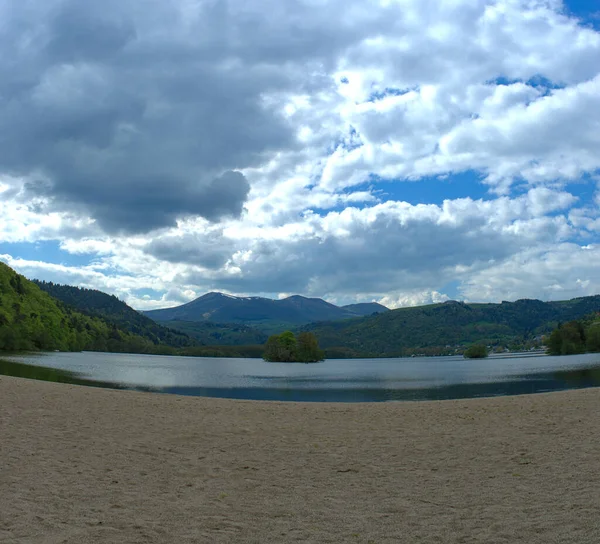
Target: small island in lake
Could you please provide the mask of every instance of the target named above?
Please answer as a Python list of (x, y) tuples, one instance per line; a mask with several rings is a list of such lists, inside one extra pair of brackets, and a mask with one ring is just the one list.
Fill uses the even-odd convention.
[(469, 359), (473, 358), (477, 359), (478, 358), (486, 358), (488, 355), (488, 350), (486, 346), (482, 344), (473, 344), (466, 349), (463, 354), (464, 358), (469, 358)]
[(317, 339), (313, 333), (307, 332), (300, 332), (297, 337), (290, 331), (286, 331), (278, 335), (277, 334), (270, 336), (265, 346), (263, 357), (264, 360), (270, 362), (299, 362), (310, 363), (319, 362), (324, 360), (324, 353), (319, 347)]

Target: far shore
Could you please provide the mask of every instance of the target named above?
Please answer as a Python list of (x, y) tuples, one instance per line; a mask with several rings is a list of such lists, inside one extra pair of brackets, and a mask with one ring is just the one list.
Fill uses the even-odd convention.
[(600, 389), (457, 401), (345, 404), (242, 401), (108, 390), (0, 376), (0, 542), (7, 543), (258, 543), (396, 543), (400, 542), (487, 543), (600, 543), (600, 416)]
[[(218, 355), (201, 355), (190, 353), (146, 353), (89, 351), (90, 350), (75, 351), (53, 350), (51, 351), (28, 351), (8, 352), (0, 351), (0, 359), (7, 358), (33, 356), (42, 356), (55, 353), (110, 353), (126, 355), (177, 357), (206, 358), (218, 358), (251, 359), (263, 360), (263, 356), (232, 354), (222, 353)], [(322, 362), (326, 360), (350, 360), (373, 359), (396, 359), (429, 358), (461, 357), (462, 353), (435, 354), (434, 355), (424, 354), (400, 355), (365, 355), (349, 357), (327, 357), (320, 361), (312, 361), (308, 364), (315, 362)], [(543, 349), (536, 349), (538, 350), (488, 352), (487, 358), (492, 359), (498, 359), (518, 357), (536, 357), (548, 355), (547, 350)], [(226, 349), (235, 348), (238, 346), (231, 346), (227, 345), (219, 347)], [(303, 361), (289, 361), (293, 363), (306, 363)], [(219, 346), (208, 346), (216, 350)]]

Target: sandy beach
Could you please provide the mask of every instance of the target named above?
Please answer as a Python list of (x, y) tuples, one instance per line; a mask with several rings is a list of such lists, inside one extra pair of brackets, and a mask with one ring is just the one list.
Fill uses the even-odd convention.
[(344, 404), (260, 402), (198, 398), (108, 390), (42, 382), (0, 376), (0, 543), (185, 543), (190, 542), (431, 543), (595, 543), (600, 542), (600, 389), (515, 397), (435, 402)]

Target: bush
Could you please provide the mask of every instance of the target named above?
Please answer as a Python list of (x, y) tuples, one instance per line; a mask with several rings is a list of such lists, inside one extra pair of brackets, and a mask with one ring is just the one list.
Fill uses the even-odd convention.
[(465, 350), (463, 354), (464, 358), (486, 358), (488, 355), (487, 346), (480, 344), (475, 344), (470, 346)]

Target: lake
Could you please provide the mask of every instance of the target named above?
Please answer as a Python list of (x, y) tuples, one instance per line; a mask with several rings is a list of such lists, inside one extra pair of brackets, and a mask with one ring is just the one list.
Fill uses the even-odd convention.
[(265, 400), (349, 402), (452, 399), (521, 394), (600, 386), (600, 353), (557, 357), (523, 354), (467, 360), (461, 357), (428, 357), (418, 358), (329, 360), (314, 364), (290, 363), (268, 363), (258, 359), (205, 358), (84, 352), (80, 353), (55, 353), (5, 357), (0, 362), (0, 374), (12, 375), (88, 385), (197, 396)]

